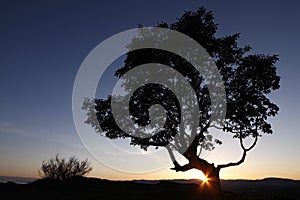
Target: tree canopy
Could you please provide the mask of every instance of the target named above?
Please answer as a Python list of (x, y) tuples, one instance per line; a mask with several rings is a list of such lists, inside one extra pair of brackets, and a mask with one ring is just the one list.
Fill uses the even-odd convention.
[[(86, 99), (82, 108), (87, 111), (87, 118), (86, 123), (90, 124), (97, 132), (103, 131), (106, 137), (111, 139), (130, 138), (130, 145), (135, 145), (147, 150), (148, 146), (166, 147), (174, 163), (174, 171), (184, 171), (194, 168), (201, 169), (208, 177), (212, 167), (218, 175), (221, 168), (238, 165), (244, 162), (247, 152), (255, 146), (258, 138), (264, 134), (272, 134), (272, 128), (267, 118), (278, 115), (279, 107), (270, 100), (268, 95), (273, 91), (279, 89), (280, 78), (277, 74), (275, 65), (278, 60), (278, 55), (251, 54), (251, 47), (238, 45), (239, 33), (220, 37), (216, 34), (218, 27), (214, 20), (213, 14), (204, 8), (200, 8), (194, 12), (185, 12), (175, 23), (169, 24), (163, 22), (156, 25), (158, 27), (174, 30), (182, 33), (190, 37), (200, 44), (208, 53), (215, 63), (221, 75), (226, 94), (226, 110), (225, 119), (221, 122), (213, 123), (214, 127), (224, 132), (231, 134), (233, 138), (239, 140), (243, 153), (239, 161), (215, 166), (199, 156), (202, 149), (212, 150), (215, 144), (222, 144), (222, 141), (209, 135), (209, 128), (212, 124), (211, 117), (214, 108), (210, 98), (211, 94), (202, 75), (197, 72), (189, 62), (179, 56), (163, 50), (148, 48), (127, 52), (125, 63), (114, 74), (119, 78), (125, 78), (124, 89), (131, 81), (139, 81), (136, 77), (124, 77), (126, 73), (137, 66), (149, 63), (157, 63), (165, 65), (181, 73), (195, 91), (199, 107), (197, 122), (196, 126), (190, 127), (190, 133), (186, 134), (187, 127), (180, 127), (182, 115), (179, 101), (186, 101), (188, 97), (178, 100), (175, 94), (163, 85), (155, 84), (146, 84), (135, 90), (130, 98), (129, 110), (132, 119), (136, 124), (145, 126), (155, 119), (150, 119), (149, 109), (152, 105), (159, 104), (166, 110), (166, 121), (163, 128), (156, 134), (145, 137), (141, 137), (125, 132), (117, 125), (111, 109), (111, 95), (105, 99)], [(172, 151), (176, 150), (190, 162), (182, 166), (177, 162)], [(142, 33), (143, 37), (134, 39), (128, 48), (143, 42), (151, 37), (151, 33)], [(183, 149), (184, 144), (174, 141), (178, 133), (183, 139), (193, 139)], [(248, 137), (253, 138), (253, 144), (249, 147), (244, 147), (243, 140)], [(95, 114), (98, 116), (96, 120), (91, 116)], [(191, 56), (199, 56), (191, 51)], [(168, 81), (175, 84), (174, 79)], [(167, 147), (173, 141), (173, 145)]]

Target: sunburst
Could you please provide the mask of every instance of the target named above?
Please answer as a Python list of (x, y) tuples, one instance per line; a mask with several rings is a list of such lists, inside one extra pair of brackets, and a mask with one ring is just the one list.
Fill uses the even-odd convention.
[(198, 180), (199, 179), (202, 183), (206, 183), (210, 180), (209, 179), (205, 174), (200, 171), (197, 171), (196, 175), (195, 173), (195, 178), (196, 176)]

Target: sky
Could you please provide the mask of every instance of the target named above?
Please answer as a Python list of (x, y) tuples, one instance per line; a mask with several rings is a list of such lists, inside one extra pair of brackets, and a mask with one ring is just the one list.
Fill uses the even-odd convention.
[[(269, 96), (280, 108), (279, 115), (270, 120), (275, 133), (261, 137), (257, 145), (248, 155), (244, 164), (221, 171), (221, 179), (259, 179), (267, 177), (278, 177), (300, 179), (300, 135), (298, 130), (300, 106), (299, 77), (300, 73), (299, 62), (300, 31), (299, 18), (300, 3), (296, 1), (247, 1), (229, 0), (225, 3), (215, 0), (181, 1), (177, 0), (129, 1), (114, 0), (103, 1), (0, 1), (0, 112), (0, 176), (38, 177), (37, 171), (43, 160), (47, 160), (57, 153), (64, 157), (75, 155), (81, 159), (89, 158), (93, 170), (88, 176), (117, 180), (134, 179), (157, 179), (196, 178), (201, 175), (195, 170), (187, 172), (175, 172), (168, 169), (172, 166), (164, 150), (145, 153), (131, 147), (124, 141), (109, 142), (99, 138), (99, 142), (95, 140), (95, 145), (100, 147), (94, 152), (89, 152), (80, 139), (74, 124), (72, 112), (72, 92), (76, 74), (87, 55), (100, 43), (109, 37), (123, 31), (134, 28), (139, 24), (151, 26), (163, 21), (172, 23), (186, 11), (193, 11), (202, 6), (213, 12), (220, 36), (241, 32), (240, 45), (247, 44), (253, 47), (252, 53), (277, 54), (280, 60), (277, 64), (278, 73), (281, 77), (281, 88)], [(230, 135), (219, 133), (225, 144), (205, 156), (210, 162), (219, 163), (238, 160), (242, 154), (237, 141), (232, 141)], [(111, 145), (126, 149), (126, 151), (110, 150)], [(98, 159), (93, 155), (98, 154)]]

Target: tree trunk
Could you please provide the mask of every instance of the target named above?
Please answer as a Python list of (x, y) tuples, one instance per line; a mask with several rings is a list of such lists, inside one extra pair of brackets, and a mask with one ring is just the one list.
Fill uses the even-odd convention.
[(207, 182), (203, 181), (200, 186), (199, 190), (197, 193), (197, 198), (196, 195), (194, 199), (209, 200), (216, 200), (221, 199), (221, 186), (219, 174), (220, 170), (219, 168), (214, 166), (214, 164), (209, 164), (203, 165), (203, 162), (199, 160), (200, 161), (195, 161), (198, 163), (195, 168), (203, 172), (207, 178)]
[(208, 183), (212, 186), (212, 188), (219, 192), (221, 191), (221, 187), (219, 173), (221, 171), (212, 164), (210, 169), (208, 169), (208, 173), (207, 171), (206, 175), (208, 179)]
[(191, 145), (189, 149), (183, 154), (185, 157), (189, 162), (185, 165), (181, 165), (176, 161), (175, 157), (170, 148), (167, 148), (172, 160), (173, 160), (174, 168), (170, 168), (173, 170), (185, 172), (191, 169), (197, 169), (203, 172), (207, 178), (206, 182), (203, 181), (199, 188), (197, 190), (195, 194), (193, 199), (210, 200), (217, 200), (222, 199), (221, 196), (222, 195), (221, 190), (221, 186), (219, 174), (220, 170), (222, 167), (217, 166), (216, 168), (213, 163), (211, 164), (206, 161), (206, 160), (199, 158), (193, 150), (192, 145)]

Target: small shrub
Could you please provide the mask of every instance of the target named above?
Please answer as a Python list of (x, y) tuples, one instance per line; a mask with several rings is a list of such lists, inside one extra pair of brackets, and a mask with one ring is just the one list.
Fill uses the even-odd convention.
[(55, 157), (47, 161), (43, 161), (42, 164), (41, 168), (38, 170), (39, 176), (45, 179), (45, 178), (53, 180), (63, 180), (78, 176), (82, 176), (90, 172), (92, 169), (90, 166), (90, 161), (89, 163), (87, 159), (83, 161), (79, 161), (77, 157), (73, 156), (71, 157), (67, 160), (63, 158), (59, 158), (59, 157), (58, 153)]

